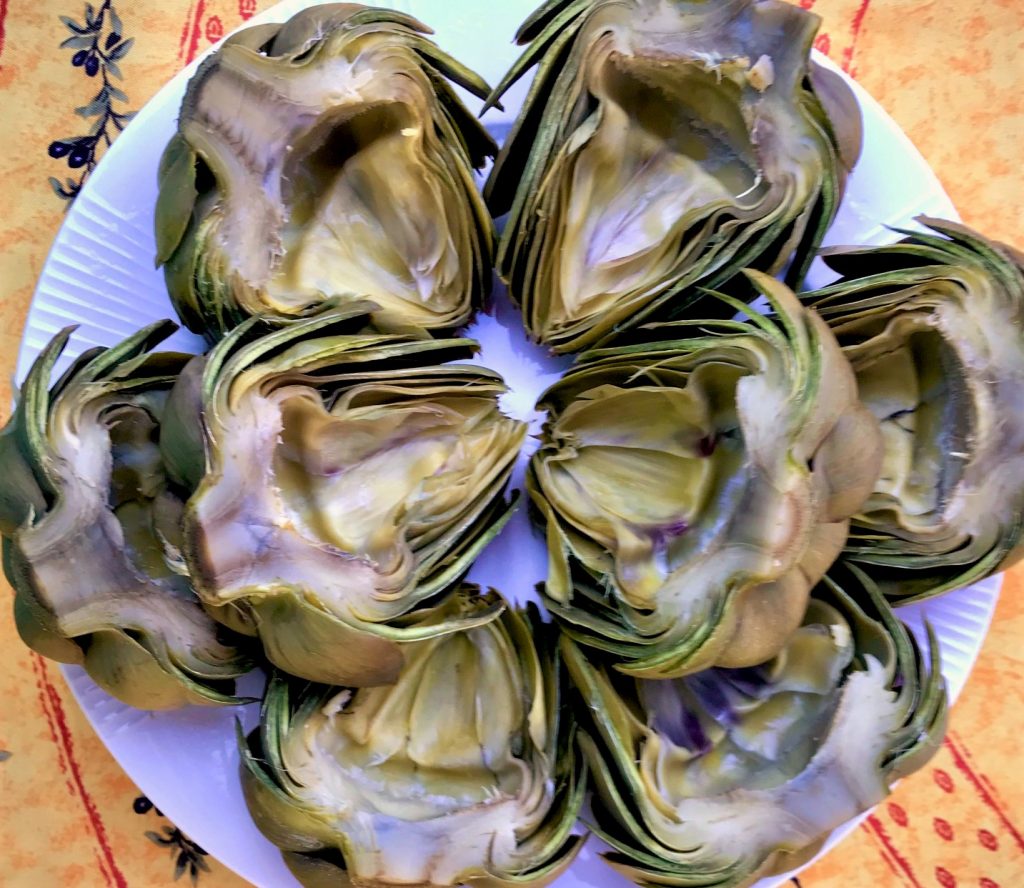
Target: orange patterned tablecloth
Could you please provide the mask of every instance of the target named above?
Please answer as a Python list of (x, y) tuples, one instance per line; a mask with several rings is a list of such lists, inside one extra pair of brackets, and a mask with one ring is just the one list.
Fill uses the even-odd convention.
[[(64, 201), (55, 191), (72, 192), (124, 119), (119, 116), (141, 107), (157, 88), (199, 52), (269, 3), (264, 0), (93, 0), (96, 10), (114, 7), (122, 27), (111, 47), (123, 77), (103, 107), (91, 106), (99, 84), (75, 45), (60, 46), (74, 36), (63, 16), (82, 25), (86, 17), (84, 0), (0, 0), (0, 109), (4, 135), (0, 148), (0, 404), (10, 404), (9, 381), (35, 280), (63, 216)], [(825, 19), (817, 46), (861, 80), (909, 134), (933, 166), (967, 222), (996, 238), (1024, 243), (1024, 182), (1020, 170), (1024, 115), (1024, 0), (799, 0)], [(245, 884), (178, 834), (140, 795), (90, 729), (55, 666), (30, 653), (19, 641), (9, 614), (10, 591), (4, 587), (0, 626), (0, 798), (0, 886), (169, 886), (180, 862), (186, 879), (191, 864), (206, 888), (234, 888)], [(859, 888), (865, 886), (924, 888), (1019, 888), (1024, 885), (1024, 785), (1018, 755), (1024, 722), (1024, 567), (1008, 575), (990, 636), (962, 698), (953, 710), (949, 738), (932, 764), (910, 779), (841, 846), (799, 878), (804, 888)], [(93, 141), (89, 132), (97, 121), (104, 127)]]

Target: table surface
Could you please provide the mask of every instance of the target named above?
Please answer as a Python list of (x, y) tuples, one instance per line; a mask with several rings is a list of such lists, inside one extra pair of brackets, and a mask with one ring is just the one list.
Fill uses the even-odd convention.
[[(903, 127), (934, 168), (965, 220), (994, 238), (1024, 244), (1024, 185), (1019, 171), (1024, 122), (1024, 0), (799, 0), (824, 18), (817, 46), (859, 80)], [(195, 869), (200, 885), (233, 888), (246, 884), (184, 837), (141, 797), (92, 731), (68, 691), (57, 667), (28, 651), (18, 639), (10, 614), (10, 590), (4, 586), (0, 630), (0, 820), (5, 832), (0, 848), (0, 886), (158, 886), (171, 884), (177, 869)], [(933, 762), (901, 786), (850, 838), (798, 879), (803, 888), (855, 888), (859, 886), (1014, 888), (1024, 885), (1024, 788), (1017, 751), (1024, 713), (1024, 566), (1009, 573), (989, 637), (966, 689), (953, 711), (948, 738)], [(66, 208), (49, 178), (67, 192), (77, 185), (89, 164), (75, 169), (47, 152), (52, 141), (87, 135), (94, 119), (75, 114), (95, 96), (99, 79), (70, 63), (77, 47), (59, 47), (71, 33), (59, 17), (85, 20), (82, 0), (0, 0), (0, 114), (5, 132), (0, 157), (0, 404), (10, 404), (10, 379), (34, 283)], [(120, 113), (138, 109), (173, 74), (222, 35), (271, 3), (263, 0), (93, 0), (97, 9), (114, 7), (122, 23), (121, 80), (109, 110)], [(117, 133), (113, 118), (104, 118), (111, 138)]]

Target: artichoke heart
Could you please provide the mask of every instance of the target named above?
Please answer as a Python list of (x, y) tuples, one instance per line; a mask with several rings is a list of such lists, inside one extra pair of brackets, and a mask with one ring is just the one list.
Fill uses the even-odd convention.
[(667, 681), (640, 680), (615, 674), (589, 662), (569, 639), (563, 641), (564, 656), (591, 725), (581, 724), (580, 743), (594, 776), (596, 832), (612, 846), (605, 861), (640, 885), (739, 887), (795, 867), (812, 858), (832, 830), (884, 799), (894, 781), (922, 767), (942, 744), (949, 706), (939, 667), (937, 642), (929, 627), (928, 661), (872, 582), (854, 568), (825, 579), (815, 590), (803, 622), (776, 657), (754, 668), (717, 668)]
[(846, 555), (870, 574), (886, 596), (899, 603), (922, 599), (977, 581), (1007, 567), (1024, 556), (1024, 417), (1020, 411), (1024, 382), (1024, 256), (957, 223), (921, 217), (930, 231), (906, 231), (906, 240), (886, 247), (827, 250), (825, 260), (844, 276), (838, 283), (805, 296), (832, 328), (856, 373), (861, 399), (880, 421), (884, 442), (884, 464), (872, 496), (854, 518)]
[(15, 591), (15, 623), (27, 646), (59, 662), (82, 665), (97, 684), (121, 701), (143, 709), (169, 709), (192, 703), (212, 705), (237, 703), (232, 694), (234, 679), (251, 669), (251, 659), (205, 611), (187, 579), (175, 569), (186, 492), (171, 484), (160, 450), (161, 423), (170, 390), (189, 355), (148, 352), (177, 328), (167, 320), (147, 327), (115, 347), (84, 352), (48, 391), (50, 376), (71, 335), (72, 327), (59, 333), (42, 352), (26, 378), (16, 410), (0, 436), (0, 532), (3, 536), (4, 571)]
[(355, 303), (321, 315), (282, 323), (267, 331), (265, 322), (253, 319), (222, 340), (205, 361), (200, 396), (207, 470), (186, 508), (184, 556), (200, 596), (230, 625), (247, 625), (274, 664), (293, 675), (327, 683), (360, 686), (390, 683), (403, 664), (399, 645), (495, 618), (496, 610), (484, 602), (468, 600), (456, 618), (432, 620), (440, 601), (512, 513), (502, 497), (527, 427), (501, 414), (497, 399), (506, 389), (498, 374), (478, 366), (443, 362), (471, 356), (477, 344), (465, 339), (436, 340), (376, 332), (367, 326), (373, 306)]
[[(877, 479), (882, 447), (876, 421), (858, 401), (852, 371), (827, 327), (782, 284), (758, 272), (748, 272), (751, 281), (765, 293), (778, 315), (771, 319), (756, 314), (746, 321), (694, 321), (652, 325), (645, 333), (658, 340), (585, 353), (537, 405), (549, 413), (540, 445), (529, 466), (526, 485), (547, 529), (549, 576), (544, 590), (548, 606), (574, 640), (607, 652), (621, 670), (650, 678), (669, 678), (716, 666), (753, 666), (776, 655), (803, 618), (810, 590), (838, 555), (846, 539), (850, 516), (863, 504)], [(742, 309), (744, 304), (720, 294), (726, 305)]]
[(506, 609), (498, 621), (408, 645), (405, 664), (394, 685), (375, 688), (343, 689), (293, 682), (278, 674), (268, 687), (259, 730), (241, 742), (243, 786), (252, 817), (264, 834), (282, 850), (286, 862), (303, 885), (450, 886), (462, 884), (500, 886), (548, 884), (569, 867), (582, 842), (572, 831), (584, 794), (585, 776), (574, 760), (572, 719), (561, 709), (564, 678), (551, 625)]
[(168, 145), (161, 163), (156, 221), (158, 264), (164, 265), (171, 299), (187, 327), (216, 340), (251, 314), (293, 317), (332, 301), (368, 297), (380, 305), (380, 324), (446, 330), (466, 323), (489, 289), (494, 228), (475, 186), (473, 170), (496, 152), (495, 144), (454, 93), (453, 82), (482, 97), (488, 86), (423, 36), (430, 30), (408, 15), (349, 3), (309, 8), (283, 25), (248, 28), (231, 38), (203, 64), (188, 85), (177, 132)]
[(698, 287), (720, 287), (747, 266), (775, 274), (788, 264), (787, 283), (797, 287), (837, 210), (846, 175), (860, 153), (861, 127), (858, 103), (840, 76), (810, 63), (809, 52), (820, 20), (809, 12), (777, 0), (555, 0), (542, 6), (521, 27), (517, 40), (530, 46), (492, 94), (491, 102), (534, 65), (537, 73), (520, 115), (495, 164), (484, 194), (495, 216), (510, 213), (499, 244), (498, 270), (521, 307), (529, 334), (560, 353), (604, 344), (645, 319), (675, 316), (701, 296)]

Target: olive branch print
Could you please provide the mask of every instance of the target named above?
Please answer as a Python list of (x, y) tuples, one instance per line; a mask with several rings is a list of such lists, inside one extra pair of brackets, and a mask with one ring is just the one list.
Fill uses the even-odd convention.
[[(210, 867), (206, 860), (207, 853), (203, 848), (183, 834), (178, 828), (172, 825), (163, 825), (162, 832), (146, 831), (145, 836), (156, 845), (168, 848), (175, 863), (173, 877), (176, 882), (187, 872), (193, 885), (197, 884), (200, 872), (210, 872)], [(133, 803), (133, 809), (136, 814), (144, 815), (153, 810), (158, 817), (163, 815), (146, 796), (138, 796)]]
[(49, 144), (49, 157), (65, 160), (71, 170), (81, 170), (78, 180), (69, 176), (63, 183), (56, 177), (49, 177), (49, 183), (57, 196), (69, 202), (76, 197), (88, 176), (94, 169), (101, 153), (112, 144), (113, 139), (134, 116), (134, 112), (115, 110), (114, 103), (128, 103), (128, 96), (111, 81), (124, 79), (118, 63), (129, 53), (135, 38), (125, 39), (122, 22), (111, 0), (104, 0), (97, 10), (88, 2), (84, 10), (85, 20), (81, 23), (68, 16), (59, 17), (71, 35), (60, 44), (61, 48), (73, 50), (71, 61), (73, 67), (82, 69), (88, 78), (98, 78), (99, 90), (89, 103), (75, 109), (77, 115), (93, 122), (85, 134), (58, 139)]

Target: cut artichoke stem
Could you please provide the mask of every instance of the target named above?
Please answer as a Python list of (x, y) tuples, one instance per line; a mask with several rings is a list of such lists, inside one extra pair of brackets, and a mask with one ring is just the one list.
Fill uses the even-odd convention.
[(82, 665), (101, 687), (128, 704), (147, 709), (173, 708), (188, 703), (219, 704), (237, 702), (228, 694), (234, 679), (250, 669), (250, 660), (205, 612), (188, 582), (165, 559), (167, 548), (180, 538), (181, 493), (169, 482), (157, 440), (169, 391), (188, 355), (146, 353), (175, 327), (161, 321), (116, 346), (87, 353), (47, 392), (51, 368), (66, 344), (70, 330), (58, 335), (33, 366), (25, 383), (22, 401), (2, 435), (4, 447), (18, 453), (18, 461), (9, 463), (0, 501), (15, 510), (5, 518), (5, 571), (16, 592), (16, 622), (25, 642), (44, 655)]
[(612, 845), (607, 862), (640, 884), (739, 887), (784, 871), (813, 855), (830, 831), (881, 801), (895, 780), (924, 765), (941, 742), (946, 723), (947, 703), (933, 635), (930, 663), (926, 663), (905, 626), (896, 621), (877, 588), (858, 570), (843, 570), (817, 587), (803, 622), (775, 659), (754, 668), (710, 670), (666, 682), (619, 677), (592, 662), (567, 637), (561, 644), (585, 714), (581, 743), (595, 775), (597, 832)]
[(1019, 394), (1024, 388), (1024, 264), (1019, 254), (959, 224), (921, 217), (929, 232), (905, 232), (906, 240), (886, 247), (826, 250), (826, 260), (845, 276), (838, 283), (805, 296), (832, 328), (857, 374), (860, 398), (881, 422), (884, 442), (884, 463), (872, 496), (854, 518), (846, 554), (868, 571), (892, 600), (913, 602), (980, 579), (1009, 565), (1024, 555), (1024, 423), (1019, 418)]
[(753, 666), (776, 655), (803, 618), (809, 592), (843, 548), (849, 516), (863, 505), (878, 476), (882, 446), (876, 421), (857, 400), (853, 372), (821, 319), (802, 308), (790, 290), (763, 274), (749, 273), (778, 313), (773, 321), (754, 314), (749, 321), (700, 321), (654, 326), (647, 333), (656, 341), (588, 353), (540, 399), (539, 408), (549, 412), (540, 445), (529, 466), (526, 485), (546, 524), (550, 565), (545, 594), (553, 612), (574, 639), (607, 652), (624, 672), (655, 678), (679, 676), (713, 666)]
[(827, 72), (810, 70), (809, 55), (819, 18), (787, 3), (743, 0), (721, 4), (680, 0), (567, 0), (546, 6), (524, 24), (517, 39), (531, 45), (491, 95), (490, 104), (530, 68), (537, 66), (535, 81), (486, 185), (485, 195), (495, 216), (511, 212), (499, 245), (498, 269), (521, 307), (528, 332), (560, 353), (604, 344), (646, 320), (678, 315), (700, 297), (700, 287), (721, 287), (747, 265), (775, 274), (788, 265), (787, 282), (798, 285), (837, 209), (847, 169), (859, 156), (861, 132), (857, 102), (845, 82)]
[(483, 606), (447, 623), (432, 620), (436, 607), (511, 514), (501, 501), (527, 426), (501, 414), (497, 403), (506, 386), (497, 374), (479, 367), (442, 362), (471, 355), (477, 346), (471, 340), (434, 340), (368, 331), (370, 305), (341, 307), (335, 313), (287, 323), (252, 341), (244, 329), (227, 338), (208, 356), (202, 388), (208, 470), (186, 510), (184, 556), (203, 601), (220, 615), (229, 604), (248, 614), (270, 660), (292, 674), (318, 681), (359, 687), (393, 682), (402, 664), (401, 644), (493, 619), (497, 611)]
[(404, 323), (428, 329), (457, 327), (468, 321), (488, 289), (493, 227), (474, 186), (473, 170), (497, 149), (455, 97), (445, 76), (483, 93), (487, 87), (421, 36), (423, 26), (407, 16), (350, 4), (305, 12), (296, 28), (285, 23), (271, 41), (263, 30), (252, 40), (232, 39), (205, 62), (188, 86), (177, 133), (164, 155), (157, 212), (158, 262), (165, 265), (172, 298), (189, 328), (218, 339), (246, 315), (296, 316), (331, 299), (372, 298), (379, 305), (382, 324)]
[(351, 690), (295, 683), (278, 674), (268, 688), (259, 731), (242, 744), (242, 776), (247, 802), (257, 824), (283, 851), (291, 869), (306, 886), (333, 877), (333, 884), (411, 885), (506, 884), (547, 884), (570, 865), (582, 842), (571, 833), (582, 801), (584, 780), (575, 763), (572, 745), (573, 722), (561, 708), (561, 671), (552, 631), (532, 613), (529, 627), (521, 614), (507, 609), (500, 618), (485, 625), (407, 646), (404, 668), (392, 686)]

